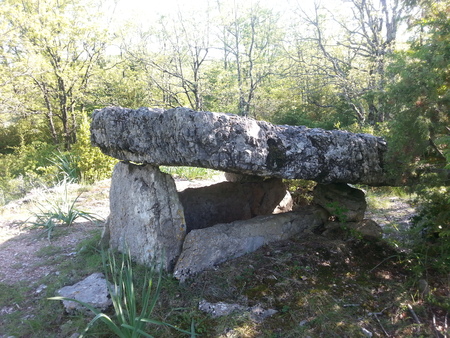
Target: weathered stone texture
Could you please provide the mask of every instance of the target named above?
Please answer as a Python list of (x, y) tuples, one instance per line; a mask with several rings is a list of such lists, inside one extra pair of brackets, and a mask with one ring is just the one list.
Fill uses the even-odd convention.
[(363, 220), (367, 205), (365, 198), (365, 194), (362, 190), (350, 187), (346, 184), (341, 183), (339, 184), (317, 184), (313, 192), (313, 202), (321, 206), (325, 209), (332, 215), (337, 217), (342, 222), (358, 222)]
[(334, 221), (328, 222), (324, 225), (325, 230), (322, 233), (322, 235), (331, 239), (347, 239), (351, 235), (358, 235), (367, 240), (381, 240), (383, 235), (382, 228), (374, 221), (370, 219), (364, 219), (358, 222), (350, 222), (342, 223)]
[[(58, 295), (62, 297), (74, 299), (86, 303), (99, 310), (103, 311), (113, 304), (112, 303), (109, 293), (107, 282), (102, 273), (94, 273), (83, 280), (73, 285), (63, 287), (57, 291)], [(78, 311), (86, 312), (90, 310), (77, 302), (65, 300), (64, 299), (63, 304), (67, 313), (74, 314)]]
[(95, 111), (91, 125), (92, 143), (100, 148), (105, 154), (124, 160), (155, 165), (192, 166), (216, 169), (234, 173), (291, 179), (305, 179), (325, 183), (336, 182), (359, 183), (379, 185), (384, 183), (383, 156), (386, 150), (386, 144), (382, 139), (366, 134), (355, 134), (340, 130), (328, 131), (303, 127), (281, 126), (229, 114), (193, 111), (186, 108), (178, 108), (167, 110), (141, 108), (137, 110), (113, 107)]
[(110, 191), (110, 214), (107, 224), (111, 246), (123, 252), (128, 252), (142, 264), (152, 265), (162, 258), (164, 269), (171, 270), (180, 254), (186, 231), (183, 207), (179, 200), (174, 181), (170, 175), (162, 173), (159, 169), (148, 165), (137, 165), (121, 162), (116, 165), (113, 173)]
[(238, 220), (244, 220), (252, 218), (259, 215), (267, 215), (272, 214), (278, 205), (286, 195), (286, 188), (281, 179), (273, 178), (264, 181), (254, 182), (225, 182), (201, 188), (189, 188), (179, 193), (179, 197), (184, 209), (185, 216), (188, 232), (194, 229), (200, 229), (212, 226), (219, 223), (229, 223)]
[(248, 220), (235, 222), (224, 224), (218, 224), (208, 228), (191, 231), (187, 236), (183, 245), (183, 250), (174, 270), (174, 276), (182, 281), (191, 276), (197, 273), (215, 266), (230, 259), (235, 258), (254, 251), (265, 244), (275, 241), (287, 239), (299, 233), (309, 231), (322, 224), (326, 219), (326, 214), (323, 209), (316, 207), (304, 207), (300, 211), (267, 216), (259, 216)]

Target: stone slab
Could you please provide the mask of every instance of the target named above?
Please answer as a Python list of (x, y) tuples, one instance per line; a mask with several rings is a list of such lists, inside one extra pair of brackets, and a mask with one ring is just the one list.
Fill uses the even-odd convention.
[(385, 140), (366, 134), (356, 134), (340, 130), (331, 131), (301, 126), (274, 125), (266, 122), (224, 113), (200, 112), (185, 108), (177, 108), (168, 110), (141, 108), (136, 110), (117, 107), (108, 107), (94, 112), (91, 127), (91, 138), (93, 145), (97, 146), (106, 154), (121, 160), (154, 165), (187, 166), (210, 168), (232, 173), (291, 179), (305, 179), (325, 183), (340, 182), (379, 185), (385, 184), (385, 173), (383, 167), (383, 158), (387, 148)]
[(182, 253), (174, 269), (174, 276), (182, 281), (200, 272), (226, 261), (256, 250), (265, 244), (275, 241), (287, 239), (299, 233), (310, 231), (325, 222), (327, 214), (322, 208), (309, 206), (294, 212), (265, 216), (260, 216), (247, 220), (215, 225), (211, 227), (192, 231), (186, 236)]

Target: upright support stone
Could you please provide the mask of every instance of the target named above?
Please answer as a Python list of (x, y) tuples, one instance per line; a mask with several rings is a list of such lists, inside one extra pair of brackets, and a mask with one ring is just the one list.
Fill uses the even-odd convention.
[(120, 162), (114, 169), (110, 192), (110, 214), (107, 224), (110, 236), (110, 246), (123, 252), (129, 252), (140, 264), (152, 265), (162, 260), (163, 266), (166, 270), (172, 270), (181, 252), (182, 246), (186, 233), (186, 228), (183, 207), (179, 200), (174, 180), (170, 175), (162, 173), (159, 168), (148, 165), (138, 165)]

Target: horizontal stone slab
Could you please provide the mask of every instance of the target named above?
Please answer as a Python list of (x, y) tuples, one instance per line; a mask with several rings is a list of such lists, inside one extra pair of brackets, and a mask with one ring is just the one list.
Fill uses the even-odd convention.
[(254, 251), (266, 244), (277, 241), (288, 239), (298, 234), (311, 232), (317, 227), (323, 224), (327, 216), (326, 211), (320, 207), (306, 206), (294, 212), (289, 212), (281, 214), (255, 217), (249, 220), (242, 220), (229, 223), (217, 224), (209, 228), (194, 230), (187, 234), (183, 245), (183, 249), (174, 270), (174, 276), (182, 282), (196, 274), (226, 261)]
[(373, 185), (381, 185), (385, 183), (385, 173), (383, 169), (383, 156), (387, 149), (385, 141), (369, 134), (356, 134), (339, 130), (331, 131), (301, 126), (274, 125), (266, 122), (224, 113), (200, 112), (185, 108), (178, 108), (167, 110), (142, 108), (135, 110), (116, 107), (110, 107), (94, 111), (91, 127), (91, 138), (93, 145), (97, 146), (106, 154), (121, 160), (154, 165), (189, 166), (209, 168), (234, 173), (291, 179), (301, 179), (312, 180), (322, 183), (359, 183)]

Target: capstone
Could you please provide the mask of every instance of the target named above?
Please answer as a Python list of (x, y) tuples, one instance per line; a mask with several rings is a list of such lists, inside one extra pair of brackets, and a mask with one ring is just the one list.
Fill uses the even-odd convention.
[(340, 130), (331, 131), (301, 126), (274, 125), (270, 123), (230, 114), (194, 111), (187, 108), (177, 108), (168, 110), (141, 108), (136, 110), (117, 107), (111, 107), (94, 111), (91, 127), (91, 139), (93, 144), (97, 146), (106, 154), (121, 160), (150, 164), (154, 166), (166, 165), (204, 167), (232, 173), (289, 179), (301, 179), (312, 180), (322, 183), (360, 183), (379, 186), (385, 182), (385, 176), (383, 158), (387, 149), (385, 141), (377, 137), (366, 134), (356, 134)]

